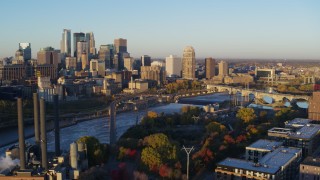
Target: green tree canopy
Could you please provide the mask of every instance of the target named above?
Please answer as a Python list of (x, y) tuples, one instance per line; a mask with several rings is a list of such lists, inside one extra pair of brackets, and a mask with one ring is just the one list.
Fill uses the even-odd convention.
[(225, 126), (217, 122), (213, 122), (209, 123), (206, 127), (207, 133), (219, 132), (217, 133), (221, 134), (219, 133), (225, 133), (227, 130)]
[(255, 120), (257, 116), (256, 115), (253, 108), (243, 108), (239, 109), (236, 115), (236, 117), (240, 119), (245, 123), (249, 123), (254, 120)]
[(165, 134), (161, 133), (156, 133), (158, 134), (153, 134), (144, 138), (144, 144), (153, 148), (157, 148), (169, 146), (170, 144), (168, 137)]
[(160, 166), (163, 162), (162, 161), (161, 156), (157, 150), (151, 147), (147, 147), (143, 149), (141, 155), (141, 159), (144, 164), (148, 166), (150, 170), (160, 167)]
[(295, 117), (296, 113), (295, 111), (290, 108), (283, 108), (275, 114), (275, 119), (274, 117), (275, 123), (274, 121), (275, 125), (279, 126), (283, 126), (283, 123), (286, 121), (291, 120)]
[(151, 135), (144, 138), (144, 145), (146, 146), (142, 151), (141, 155), (141, 159), (144, 164), (149, 167), (150, 170), (154, 170), (154, 168), (159, 168), (161, 164), (165, 163), (169, 163), (171, 161), (176, 160), (177, 157), (176, 146), (170, 142), (168, 138), (165, 134), (161, 133), (157, 133)]

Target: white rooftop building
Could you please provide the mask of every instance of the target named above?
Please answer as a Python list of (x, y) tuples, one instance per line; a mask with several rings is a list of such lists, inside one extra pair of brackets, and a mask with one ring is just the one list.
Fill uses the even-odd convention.
[(176, 56), (172, 55), (168, 56), (170, 57), (166, 57), (166, 70), (167, 76), (171, 77), (173, 76), (177, 76), (181, 77), (182, 65), (182, 59)]
[(267, 154), (256, 163), (249, 161), (240, 159), (228, 158), (218, 163), (215, 171), (216, 173), (216, 179), (228, 179), (232, 178), (232, 177), (236, 179), (240, 178), (251, 179), (295, 179), (298, 173), (297, 170), (298, 165), (301, 160), (302, 155), (302, 151), (300, 148), (286, 147), (280, 147)]
[(265, 155), (273, 151), (279, 147), (282, 146), (283, 142), (276, 141), (264, 139), (261, 139), (246, 147), (246, 160), (257, 162)]

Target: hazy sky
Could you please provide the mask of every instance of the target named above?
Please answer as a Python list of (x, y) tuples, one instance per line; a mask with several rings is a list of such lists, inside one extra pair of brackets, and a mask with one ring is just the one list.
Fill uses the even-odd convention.
[(210, 56), (217, 58), (275, 58), (288, 59), (295, 58), (320, 59), (320, 0), (314, 0), (196, 0), (92, 0), (88, 1), (82, 0), (5, 0), (0, 2), (0, 18), (1, 30), (0, 57), (13, 56), (18, 47), (18, 42), (30, 42), (32, 46), (32, 56), (36, 58), (36, 53), (41, 47), (51, 46), (60, 50), (61, 33), (64, 28), (71, 29), (71, 32), (94, 32), (97, 50), (101, 44), (111, 44), (115, 38), (126, 38), (128, 42), (128, 50), (133, 57), (138, 57), (144, 54), (162, 58), (172, 54), (182, 56), (183, 47), (190, 45), (194, 47), (198, 58)]

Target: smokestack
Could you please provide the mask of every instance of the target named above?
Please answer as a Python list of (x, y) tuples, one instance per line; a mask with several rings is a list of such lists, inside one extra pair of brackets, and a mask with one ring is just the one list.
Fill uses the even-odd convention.
[(133, 77), (131, 75), (131, 92), (133, 89)]
[(78, 169), (78, 152), (77, 143), (74, 142), (70, 144), (70, 164), (73, 169)]
[(42, 166), (45, 170), (48, 170), (47, 151), (47, 141), (46, 132), (46, 128), (45, 105), (45, 101), (42, 97), (40, 100), (40, 117), (41, 135), (41, 144)]
[(20, 164), (20, 168), (21, 170), (25, 170), (26, 169), (25, 164), (26, 166), (25, 153), (25, 144), (24, 129), (23, 118), (22, 103), (22, 99), (20, 98), (17, 99), (18, 118), (18, 125), (19, 143), (19, 148)]
[(54, 103), (55, 117), (54, 115), (55, 119), (54, 125), (55, 131), (55, 152), (56, 156), (59, 156), (60, 154), (60, 135), (59, 118), (59, 103), (58, 96), (56, 93), (54, 96), (53, 94)]
[(116, 119), (115, 115), (116, 117), (115, 101), (114, 101), (112, 102), (111, 102), (109, 110), (110, 119), (109, 123), (110, 133), (110, 145), (114, 145), (116, 142)]
[(34, 124), (35, 138), (35, 142), (38, 146), (40, 143), (40, 137), (39, 122), (39, 106), (38, 97), (38, 93), (33, 93), (33, 97), (34, 111)]

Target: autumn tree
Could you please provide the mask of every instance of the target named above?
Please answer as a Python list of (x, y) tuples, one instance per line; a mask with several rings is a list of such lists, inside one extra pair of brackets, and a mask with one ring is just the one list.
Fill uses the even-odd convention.
[(176, 93), (179, 89), (179, 87), (177, 83), (170, 83), (166, 85), (166, 89), (167, 93), (172, 94), (172, 93)]
[(267, 111), (260, 111), (259, 115), (259, 119), (262, 121), (266, 121), (267, 117), (267, 113), (268, 115)]
[(305, 84), (307, 85), (301, 85), (297, 88), (301, 91), (312, 91), (313, 89), (313, 85), (309, 84)]
[(282, 92), (286, 92), (287, 91), (287, 87), (288, 86), (284, 85), (281, 84), (277, 86), (277, 91)]
[(170, 143), (169, 139), (168, 138), (165, 134), (161, 133), (157, 133), (149, 136), (145, 137), (143, 142), (145, 146), (145, 147), (142, 151), (141, 155), (141, 159), (144, 164), (149, 167), (150, 170), (153, 170), (154, 168), (158, 169), (162, 163), (163, 164), (164, 164), (176, 159), (177, 157), (176, 146)]
[(147, 113), (147, 117), (150, 118), (157, 118), (158, 116), (158, 114), (156, 112), (152, 111), (148, 111)]
[(198, 171), (202, 168), (205, 167), (207, 167), (209, 163), (213, 161), (214, 157), (214, 155), (212, 151), (208, 148), (201, 148), (199, 151), (192, 155), (192, 160), (194, 161), (194, 165), (197, 172)]
[(240, 119), (245, 123), (249, 123), (256, 119), (257, 116), (256, 115), (253, 108), (242, 108), (240, 109), (239, 109), (236, 115), (236, 117)]
[(291, 92), (297, 92), (298, 91), (294, 86), (290, 86), (289, 88), (288, 86), (288, 91)]
[(149, 167), (149, 170), (157, 169), (162, 163), (162, 161), (160, 153), (155, 149), (151, 147), (145, 147), (142, 151), (141, 155), (141, 159), (143, 163)]
[(194, 81), (191, 83), (191, 87), (193, 90), (200, 89), (202, 84), (201, 83), (200, 81)]
[(225, 126), (217, 122), (213, 122), (209, 123), (206, 127), (207, 133), (210, 133), (208, 134), (215, 132), (221, 133), (225, 133), (227, 130)]
[(185, 90), (189, 89), (189, 84), (188, 80), (181, 80), (183, 81), (179, 81), (177, 82), (178, 86), (179, 91), (181, 89)]
[(276, 112), (274, 120), (274, 125), (281, 126), (283, 126), (283, 123), (286, 121), (291, 120), (295, 117), (296, 113), (295, 111), (290, 108), (282, 108), (280, 111)]

